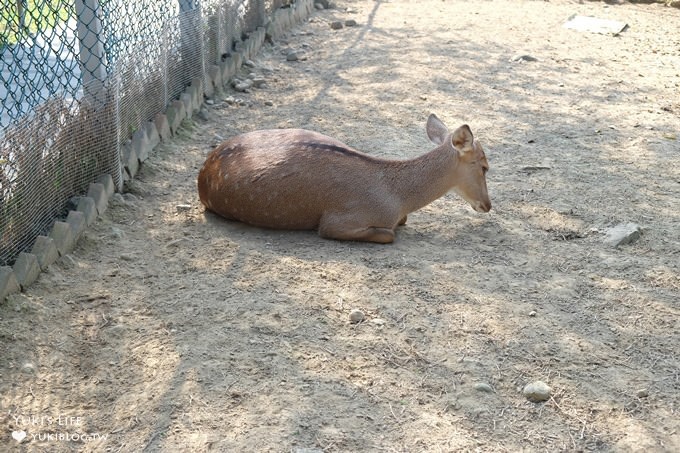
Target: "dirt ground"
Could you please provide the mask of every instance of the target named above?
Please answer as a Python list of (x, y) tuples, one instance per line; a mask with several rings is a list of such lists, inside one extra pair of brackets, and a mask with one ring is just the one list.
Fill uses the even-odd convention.
[[(335, 9), (323, 11), (261, 51), (250, 71), (266, 78), (266, 85), (249, 93), (224, 92), (202, 116), (186, 123), (178, 138), (156, 151), (123, 195), (114, 196), (104, 217), (88, 230), (73, 253), (52, 266), (31, 288), (0, 305), (0, 451), (368, 452), (531, 451), (680, 451), (680, 142), (680, 10), (656, 5), (607, 5), (601, 2), (338, 0)], [(277, 127), (302, 127), (329, 134), (362, 151), (389, 158), (408, 158), (431, 150), (423, 125), (433, 111), (452, 129), (466, 122), (485, 147), (491, 168), (487, 178), (494, 210), (481, 215), (452, 193), (411, 215), (391, 246), (322, 240), (316, 233), (261, 230), (206, 215), (197, 198), (196, 175), (209, 150), (224, 138), (250, 130)], [(630, 27), (617, 37), (567, 30), (561, 26), (574, 13), (626, 21)], [(607, 227), (631, 221), (644, 227), (639, 241), (615, 249), (603, 242)], [(521, 391), (526, 384), (540, 379), (552, 388), (551, 398), (542, 404), (528, 401)], [(330, 21), (356, 19), (357, 26), (331, 30)], [(351, 325), (348, 314), (355, 308), (365, 312), (365, 322)], [(302, 61), (285, 61), (289, 50), (304, 51)], [(511, 61), (517, 55), (529, 55), (537, 61)]]

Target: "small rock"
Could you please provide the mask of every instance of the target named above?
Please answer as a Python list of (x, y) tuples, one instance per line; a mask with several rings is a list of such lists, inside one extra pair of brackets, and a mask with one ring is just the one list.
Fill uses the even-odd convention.
[(510, 61), (513, 62), (518, 62), (522, 63), (523, 62), (533, 62), (538, 61), (538, 59), (530, 55), (516, 55), (512, 57)]
[(479, 383), (475, 383), (474, 385), (474, 389), (481, 392), (489, 393), (493, 393), (493, 389), (490, 385), (486, 383), (481, 382)]
[(267, 106), (274, 106), (274, 103), (272, 101), (268, 100), (264, 102), (264, 105)]
[(241, 80), (235, 79), (232, 83), (232, 85), (236, 91), (243, 92), (247, 92), (253, 85), (253, 81), (248, 79), (243, 81)]
[(331, 29), (336, 30), (342, 29), (343, 27), (343, 23), (340, 21), (334, 21), (330, 23), (330, 25)]
[(344, 21), (344, 25), (348, 27), (353, 27), (357, 25), (357, 24), (356, 20), (351, 19)]
[(177, 204), (176, 207), (177, 212), (183, 212), (190, 211), (192, 208), (193, 207), (189, 204)]
[(604, 240), (605, 244), (615, 247), (633, 242), (639, 239), (642, 233), (640, 226), (634, 223), (628, 223), (624, 224), (620, 224), (607, 230), (605, 239)]
[(228, 97), (224, 99), (224, 102), (230, 105), (233, 105), (237, 103), (237, 100), (232, 96), (228, 96)]
[(122, 204), (126, 201), (125, 200), (122, 194), (117, 192), (115, 192), (111, 197), (111, 201)]
[(351, 311), (349, 315), (350, 321), (353, 324), (359, 323), (363, 321), (365, 317), (364, 313), (357, 309), (355, 309)]
[(295, 51), (291, 51), (287, 53), (286, 58), (287, 61), (299, 61), (301, 56), (298, 52)]
[(196, 115), (200, 120), (205, 121), (211, 121), (212, 119), (211, 115), (208, 110), (208, 109), (203, 106), (202, 106), (199, 111)]
[(252, 84), (254, 88), (260, 88), (266, 84), (266, 79), (258, 77), (252, 79)]
[(382, 326), (385, 324), (385, 320), (380, 318), (375, 318), (371, 320), (371, 323), (378, 326)]
[(246, 59), (243, 63), (243, 65), (247, 67), (254, 68), (256, 66), (254, 62), (252, 60), (248, 59)]
[(649, 396), (649, 394), (648, 389), (639, 389), (636, 394), (638, 398), (645, 398)]
[(314, 5), (317, 10), (324, 10), (325, 8), (323, 4), (316, 2), (318, 3), (314, 3), (316, 4)]
[(211, 105), (211, 107), (215, 103), (213, 99), (206, 99), (205, 102), (207, 105)]
[(35, 372), (35, 366), (33, 363), (27, 362), (22, 365), (21, 370), (23, 373), (30, 374), (34, 374)]
[(529, 316), (531, 317), (535, 317), (537, 314), (537, 312), (532, 310), (533, 311), (529, 312)]
[(523, 390), (524, 396), (529, 400), (533, 402), (539, 402), (546, 401), (550, 398), (552, 389), (545, 383), (541, 381), (536, 381), (526, 385)]

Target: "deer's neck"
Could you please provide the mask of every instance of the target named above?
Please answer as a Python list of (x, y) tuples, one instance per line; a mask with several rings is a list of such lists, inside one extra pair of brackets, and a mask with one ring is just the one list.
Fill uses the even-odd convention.
[(395, 163), (393, 167), (391, 177), (394, 191), (401, 199), (405, 214), (421, 208), (442, 196), (452, 189), (455, 184), (453, 175), (458, 162), (458, 157), (451, 149), (443, 146), (437, 148), (430, 152), (416, 158)]

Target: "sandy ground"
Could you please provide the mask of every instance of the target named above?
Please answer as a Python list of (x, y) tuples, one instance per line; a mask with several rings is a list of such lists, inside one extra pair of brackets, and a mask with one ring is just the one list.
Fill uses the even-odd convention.
[[(178, 138), (156, 151), (123, 196), (115, 196), (103, 218), (87, 231), (74, 252), (49, 269), (32, 288), (0, 305), (0, 451), (151, 451), (394, 452), (451, 451), (680, 451), (680, 277), (680, 97), (680, 10), (654, 5), (521, 1), (338, 1), (336, 9), (321, 12), (257, 55), (253, 71), (267, 79), (267, 85), (250, 93), (225, 92), (201, 118), (188, 123)], [(302, 127), (329, 134), (365, 152), (388, 158), (414, 157), (431, 149), (423, 129), (428, 113), (435, 112), (452, 128), (467, 122), (487, 151), (492, 212), (480, 215), (452, 193), (411, 215), (391, 246), (322, 240), (316, 233), (261, 230), (205, 214), (196, 194), (195, 177), (207, 153), (222, 139), (241, 132), (272, 127)], [(574, 13), (626, 21), (630, 27), (617, 37), (566, 30), (561, 24)], [(616, 248), (603, 244), (606, 229), (621, 222), (637, 222), (645, 231), (637, 242)], [(521, 391), (526, 384), (540, 379), (552, 388), (551, 398), (542, 404), (528, 401)], [(332, 31), (329, 21), (355, 19), (359, 25)], [(358, 325), (348, 321), (351, 309), (362, 309), (367, 319)], [(304, 51), (304, 61), (286, 62), (288, 50)], [(516, 55), (530, 55), (538, 61), (511, 62)]]

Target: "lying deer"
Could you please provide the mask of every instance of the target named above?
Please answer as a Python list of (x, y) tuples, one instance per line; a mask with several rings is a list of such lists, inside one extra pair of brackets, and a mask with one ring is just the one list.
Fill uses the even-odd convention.
[(423, 207), (453, 189), (477, 211), (488, 212), (491, 208), (485, 177), (489, 166), (483, 150), (466, 124), (451, 132), (433, 113), (428, 120), (426, 129), (429, 139), (438, 146), (428, 153), (410, 160), (389, 160), (373, 157), (353, 149), (333, 138), (314, 132), (298, 129), (262, 130), (243, 134), (225, 141), (211, 152), (198, 175), (198, 190), (200, 199), (207, 209), (227, 218), (262, 227), (282, 229), (318, 229), (319, 235), (325, 238), (389, 243), (393, 241), (396, 227), (405, 223), (408, 214)]

